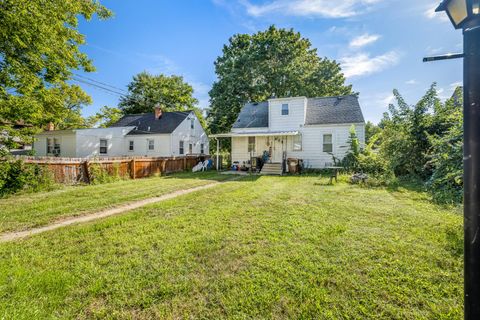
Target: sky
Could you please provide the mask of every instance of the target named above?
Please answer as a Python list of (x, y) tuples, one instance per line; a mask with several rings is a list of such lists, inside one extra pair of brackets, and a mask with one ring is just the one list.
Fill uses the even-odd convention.
[[(181, 75), (194, 87), (194, 95), (203, 109), (209, 106), (208, 92), (216, 78), (214, 70), (214, 62), (231, 36), (238, 33), (253, 33), (267, 29), (271, 24), (283, 28), (292, 28), (310, 41), (320, 56), (335, 60), (340, 63), (348, 83), (353, 85), (353, 90), (359, 93), (360, 103), (366, 120), (377, 123), (393, 101), (392, 89), (398, 89), (410, 104), (414, 104), (426, 91), (433, 82), (437, 83), (440, 97), (445, 100), (462, 81), (462, 60), (457, 60), (423, 63), (422, 57), (462, 51), (462, 33), (454, 29), (445, 14), (433, 12), (440, 0), (220, 0), (103, 0), (103, 4), (114, 12), (114, 16), (107, 20), (81, 21), (79, 29), (86, 37), (86, 44), (80, 48), (92, 59), (97, 71), (93, 73), (77, 73), (96, 81), (124, 90), (135, 74), (146, 71), (156, 74)], [(120, 96), (91, 86), (79, 83), (93, 99), (93, 104), (84, 108), (84, 116), (92, 115), (104, 105), (117, 106)]]

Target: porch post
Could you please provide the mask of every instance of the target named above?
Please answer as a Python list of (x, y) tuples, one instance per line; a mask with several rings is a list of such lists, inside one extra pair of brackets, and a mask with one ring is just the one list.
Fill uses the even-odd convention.
[(219, 142), (218, 138), (215, 138), (215, 139), (217, 143), (216, 158), (216, 170), (219, 171)]

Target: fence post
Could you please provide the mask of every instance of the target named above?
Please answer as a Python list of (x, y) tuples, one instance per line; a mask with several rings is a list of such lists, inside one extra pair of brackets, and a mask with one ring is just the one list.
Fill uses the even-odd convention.
[(186, 155), (183, 159), (183, 171), (186, 171), (187, 167), (187, 157)]
[(84, 160), (83, 167), (84, 165), (85, 179), (88, 184), (90, 184), (91, 183), (91, 179), (89, 171), (89, 163), (87, 159), (85, 162)]
[(167, 160), (165, 159), (163, 160), (162, 161), (162, 167), (161, 171), (162, 175), (166, 173), (166, 166)]
[(133, 158), (130, 164), (130, 174), (132, 179), (135, 180), (136, 178), (136, 173), (135, 162), (135, 158)]

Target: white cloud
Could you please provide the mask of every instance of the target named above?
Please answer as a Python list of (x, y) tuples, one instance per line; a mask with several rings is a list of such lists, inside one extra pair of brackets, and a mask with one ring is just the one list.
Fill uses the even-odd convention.
[(372, 57), (367, 53), (361, 53), (354, 55), (341, 58), (340, 61), (344, 75), (348, 78), (367, 75), (375, 73), (382, 71), (387, 68), (398, 63), (400, 59), (400, 54), (394, 51), (390, 51), (382, 55)]
[(458, 81), (450, 84), (450, 88), (454, 90), (458, 87), (459, 87), (463, 86), (463, 82), (462, 81)]
[(395, 96), (391, 93), (389, 94), (385, 97), (382, 99), (380, 99), (380, 101), (383, 106), (387, 106), (393, 103), (395, 99)]
[(405, 83), (409, 85), (414, 85), (418, 84), (418, 81), (414, 79), (412, 79), (405, 82)]
[(268, 3), (259, 5), (253, 4), (247, 0), (241, 0), (241, 2), (246, 8), (249, 15), (256, 17), (264, 16), (269, 14), (276, 13), (293, 16), (318, 16), (328, 18), (347, 18), (361, 14), (371, 9), (373, 5), (385, 0), (343, 0), (339, 1), (325, 0), (274, 0)]
[(376, 42), (382, 36), (375, 34), (371, 35), (367, 33), (362, 35), (361, 35), (351, 40), (350, 44), (350, 47), (356, 48), (360, 48), (372, 43)]
[(449, 19), (446, 13), (444, 12), (435, 12), (435, 10), (438, 6), (438, 3), (434, 4), (436, 5), (430, 6), (424, 11), (424, 16), (429, 19), (437, 19), (444, 22), (449, 22)]

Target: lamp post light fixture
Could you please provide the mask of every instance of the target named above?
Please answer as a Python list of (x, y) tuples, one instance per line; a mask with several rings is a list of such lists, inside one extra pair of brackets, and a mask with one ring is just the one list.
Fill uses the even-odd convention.
[(465, 320), (480, 319), (480, 0), (444, 0), (436, 10), (437, 12), (445, 11), (456, 29), (462, 29), (464, 37), (464, 105), (463, 109), (464, 119), (464, 249), (464, 294)]

